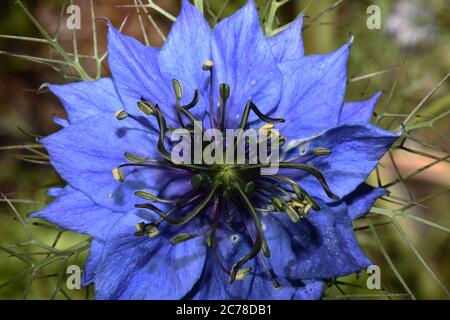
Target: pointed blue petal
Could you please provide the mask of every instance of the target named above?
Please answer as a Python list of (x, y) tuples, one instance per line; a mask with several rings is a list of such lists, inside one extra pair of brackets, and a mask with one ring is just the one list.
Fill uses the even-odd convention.
[(372, 118), (375, 107), (382, 93), (378, 93), (366, 101), (356, 102), (348, 102), (343, 105), (339, 119), (339, 124), (341, 125), (345, 124), (360, 123), (365, 124), (369, 123), (371, 118)]
[(69, 186), (63, 189), (58, 198), (45, 208), (30, 215), (33, 218), (40, 218), (57, 225), (62, 228), (76, 232), (86, 234), (98, 239), (104, 240), (109, 230), (122, 215), (122, 213), (114, 212), (108, 209), (102, 207), (96, 204), (84, 194), (76, 190)]
[(274, 36), (268, 39), (272, 52), (277, 62), (280, 63), (291, 60), (302, 58), (304, 55), (304, 50), (302, 38), (303, 15), (290, 24), (286, 29)]
[(369, 211), (375, 201), (380, 197), (384, 196), (388, 194), (388, 190), (381, 188), (375, 188), (363, 183), (354, 191), (348, 195), (343, 199), (348, 207), (348, 212), (353, 221), (354, 220), (363, 216)]
[(174, 232), (181, 233), (192, 232), (191, 228), (195, 223), (194, 221), (183, 227), (176, 226), (171, 229), (167, 224), (160, 226), (161, 234), (154, 238), (135, 236), (135, 225), (143, 220), (139, 217), (129, 214), (119, 221), (111, 232), (109, 237), (105, 244), (102, 261), (98, 267), (95, 279), (95, 293), (97, 299), (181, 299), (191, 290), (202, 274), (206, 255), (206, 244), (202, 237), (174, 245), (170, 244), (170, 237), (175, 236)]
[(157, 159), (161, 158), (157, 150), (157, 144), (158, 136), (148, 127), (132, 119), (128, 118), (122, 121), (117, 120), (113, 114), (103, 114), (87, 119), (80, 123), (72, 125), (52, 135), (41, 140), (49, 153), (51, 162), (58, 172), (70, 185), (86, 194), (97, 203), (101, 205), (116, 211), (124, 211), (133, 209), (137, 199), (133, 192), (139, 189), (144, 189), (157, 194), (174, 179), (173, 188), (180, 187), (175, 191), (181, 194), (186, 183), (175, 183), (175, 179), (179, 179), (185, 177), (179, 171), (171, 170), (159, 166), (147, 168), (133, 167), (124, 168), (126, 179), (123, 183), (116, 182), (111, 171), (121, 164), (128, 162), (124, 156), (125, 151), (139, 156)]
[(340, 111), (343, 103), (347, 78), (347, 65), (351, 43), (349, 43), (332, 53), (324, 55), (314, 55), (295, 60), (283, 62), (279, 66), (283, 73), (284, 84), (281, 101), (275, 113), (276, 117), (286, 118), (286, 122), (282, 124), (278, 127), (283, 135), (289, 138), (305, 138), (333, 127), (337, 125)]
[(108, 62), (111, 70), (113, 81), (120, 96), (123, 104), (121, 108), (132, 114), (140, 114), (136, 104), (143, 97), (155, 104), (159, 105), (162, 111), (171, 123), (175, 123), (175, 117), (174, 108), (175, 102), (171, 88), (171, 82), (162, 76), (158, 63), (159, 49), (146, 46), (133, 38), (122, 34), (110, 24), (108, 35)]
[(276, 275), (292, 280), (315, 279), (326, 279), (356, 272), (368, 266), (370, 262), (361, 249), (354, 236), (351, 219), (344, 204), (337, 204), (329, 205), (319, 200), (321, 210), (316, 212), (312, 211), (306, 218), (295, 224), (285, 215), (269, 216), (264, 219), (266, 226), (266, 237), (272, 253), (270, 261)]
[(68, 119), (71, 124), (76, 123), (95, 115), (102, 113), (113, 113), (121, 108), (121, 101), (110, 78), (103, 78), (95, 81), (90, 81), (78, 82), (61, 85), (50, 85), (48, 86), (51, 92), (57, 96), (63, 105), (68, 115)]
[[(321, 171), (325, 177), (332, 192), (341, 198), (348, 194), (358, 187), (368, 176), (372, 172), (380, 158), (387, 152), (390, 147), (399, 137), (395, 134), (371, 125), (344, 125), (329, 130), (315, 137), (300, 142), (296, 149), (300, 154), (309, 153), (316, 148), (326, 148), (330, 150), (331, 154), (327, 156), (319, 156), (315, 157), (310, 160), (304, 159), (303, 161)], [(326, 201), (332, 201), (324, 192), (321, 186), (313, 176), (297, 170), (295, 171), (289, 170), (290, 177), (293, 178), (311, 194), (321, 198)]]
[[(235, 14), (216, 25), (214, 32), (216, 41), (213, 46), (213, 55), (215, 80), (214, 91), (218, 88), (220, 83), (227, 83), (231, 89), (231, 95), (227, 105), (227, 115), (226, 128), (237, 128), (246, 104), (249, 100), (253, 101), (263, 113), (267, 113), (276, 107), (279, 102), (283, 80), (266, 38), (261, 29), (257, 12), (253, 0), (249, 0), (247, 4)], [(218, 99), (218, 92), (214, 94)]]

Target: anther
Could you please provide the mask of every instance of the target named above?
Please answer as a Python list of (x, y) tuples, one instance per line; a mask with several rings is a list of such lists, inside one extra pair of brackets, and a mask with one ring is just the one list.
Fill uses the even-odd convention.
[(136, 229), (135, 235), (138, 236), (142, 236), (147, 235), (151, 238), (153, 238), (157, 237), (160, 233), (155, 224), (152, 223), (148, 224), (144, 222), (141, 222), (135, 225)]
[(276, 211), (283, 211), (285, 206), (285, 204), (281, 198), (277, 197), (273, 197), (272, 199), (272, 203)]
[(322, 156), (326, 156), (330, 154), (331, 154), (331, 150), (326, 148), (316, 148), (313, 150), (313, 154), (315, 155)]
[(236, 280), (240, 281), (245, 279), (251, 272), (251, 269), (249, 268), (240, 268), (235, 277), (235, 281)]
[(136, 224), (136, 231), (135, 235), (137, 236), (141, 236), (145, 234), (145, 230), (146, 224), (143, 222), (139, 222), (141, 223)]
[(153, 201), (157, 199), (158, 198), (154, 195), (150, 193), (145, 191), (139, 190), (140, 191), (136, 191), (135, 194), (138, 197), (147, 200)]
[(135, 163), (139, 163), (148, 161), (148, 159), (146, 158), (135, 155), (128, 152), (125, 152), (124, 155), (125, 158), (131, 162)]
[(176, 98), (180, 101), (183, 95), (183, 88), (179, 80), (173, 78), (172, 83)]
[(222, 83), (221, 83), (219, 87), (219, 90), (220, 96), (224, 101), (228, 100), (228, 99), (230, 95), (230, 86), (228, 84)]
[(203, 67), (202, 65), (203, 70), (207, 71), (212, 69), (214, 64), (212, 60), (206, 60), (203, 65)]
[(155, 115), (155, 106), (151, 103), (150, 102), (145, 100), (142, 100), (138, 102), (137, 105), (141, 112), (145, 114), (146, 115), (151, 116)]
[(129, 116), (129, 115), (126, 111), (122, 110), (119, 110), (115, 112), (115, 117), (119, 120), (123, 120)]
[(122, 168), (118, 167), (119, 168), (114, 168), (112, 171), (114, 177), (116, 181), (121, 182), (123, 182), (125, 179), (125, 175)]
[(156, 226), (157, 225), (151, 224), (147, 227), (146, 233), (150, 238), (154, 238), (158, 236), (160, 233), (160, 232)]
[(288, 204), (285, 209), (288, 216), (293, 223), (297, 223), (299, 222), (301, 218), (297, 212), (297, 210), (291, 205), (293, 204)]
[(274, 130), (274, 125), (271, 123), (267, 123), (263, 125), (259, 128), (259, 131), (266, 131), (268, 132), (272, 130), (273, 128)]
[(270, 258), (271, 254), (270, 250), (266, 241), (264, 240), (262, 243), (262, 251), (265, 257)]

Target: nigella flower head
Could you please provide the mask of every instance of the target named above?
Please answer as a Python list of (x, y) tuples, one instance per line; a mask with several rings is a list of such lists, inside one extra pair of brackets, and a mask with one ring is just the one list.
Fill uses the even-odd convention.
[[(92, 237), (92, 245), (84, 270), (84, 284), (94, 284), (97, 299), (317, 299), (321, 297), (325, 280), (359, 271), (371, 264), (360, 248), (353, 234), (352, 220), (365, 214), (375, 200), (386, 192), (363, 183), (382, 156), (396, 139), (396, 135), (369, 124), (379, 93), (367, 101), (344, 103), (347, 64), (351, 42), (331, 54), (305, 56), (300, 36), (302, 24), (301, 17), (278, 35), (268, 38), (263, 34), (253, 1), (211, 29), (200, 12), (187, 1), (183, 1), (181, 11), (162, 49), (145, 46), (109, 26), (108, 42), (109, 62), (112, 76), (95, 81), (48, 86), (60, 99), (68, 113), (68, 121), (58, 121), (65, 128), (42, 140), (58, 173), (68, 182), (66, 187), (49, 191), (56, 199), (49, 206), (33, 215), (63, 227)], [(199, 123), (206, 129), (256, 129), (268, 132), (281, 157), (275, 161), (279, 171), (272, 175), (261, 175), (266, 164), (257, 159), (256, 164), (238, 163), (233, 160), (219, 164), (175, 162), (170, 155), (175, 145), (168, 135), (181, 127), (191, 133)], [(216, 140), (199, 144), (201, 153)]]

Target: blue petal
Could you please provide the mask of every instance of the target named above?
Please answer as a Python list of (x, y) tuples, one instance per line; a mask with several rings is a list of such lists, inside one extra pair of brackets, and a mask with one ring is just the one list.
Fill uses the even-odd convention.
[[(299, 142), (296, 148), (300, 154), (309, 153), (316, 148), (326, 148), (330, 150), (331, 154), (327, 156), (318, 156), (309, 160), (305, 160), (306, 163), (315, 167), (323, 173), (332, 191), (341, 198), (354, 190), (365, 180), (375, 167), (378, 161), (398, 138), (396, 134), (390, 132), (371, 125), (344, 125), (329, 130), (315, 137)], [(311, 194), (321, 198), (326, 201), (330, 201), (317, 181), (312, 175), (299, 171), (295, 171), (289, 170), (289, 175), (293, 178)], [(293, 141), (291, 145), (297, 145)]]
[(81, 282), (82, 286), (87, 286), (93, 283), (94, 281), (97, 268), (101, 261), (104, 245), (102, 241), (93, 240), (91, 244), (90, 250), (86, 261), (84, 267), (83, 274)]
[[(102, 114), (88, 119), (80, 123), (72, 125), (41, 140), (49, 153), (51, 162), (58, 172), (70, 185), (86, 194), (97, 203), (101, 205), (116, 211), (124, 211), (133, 209), (136, 202), (134, 192), (138, 189), (144, 189), (157, 194), (173, 179), (183, 177), (183, 173), (163, 167), (139, 168), (124, 169), (126, 176), (126, 180), (123, 184), (118, 182), (113, 178), (112, 170), (121, 164), (127, 162), (124, 156), (125, 151), (139, 156), (160, 159), (156, 146), (158, 137), (151, 129), (130, 118), (122, 121), (117, 120), (113, 114)], [(174, 187), (179, 186), (178, 193), (179, 195), (186, 183), (174, 183)]]
[(264, 271), (261, 265), (259, 265), (259, 273), (253, 281), (252, 288), (250, 294), (248, 298), (250, 300), (291, 300), (295, 294), (296, 290), (289, 282), (279, 277), (277, 280), (281, 286), (280, 288), (274, 288), (272, 281), (268, 278)]
[[(253, 0), (249, 0), (247, 4), (235, 14), (216, 25), (214, 32), (216, 41), (213, 46), (213, 55), (215, 79), (214, 91), (218, 88), (220, 83), (227, 83), (231, 89), (231, 95), (227, 105), (227, 111), (226, 128), (236, 128), (240, 121), (245, 105), (251, 99), (262, 112), (266, 113), (275, 108), (279, 102), (282, 86), (282, 77), (265, 36), (261, 29), (257, 12)], [(218, 99), (218, 92), (214, 94)]]
[(155, 104), (157, 104), (161, 107), (162, 111), (171, 123), (175, 123), (174, 110), (175, 100), (170, 81), (162, 76), (158, 63), (159, 50), (155, 48), (146, 46), (133, 38), (122, 34), (110, 24), (108, 36), (108, 60), (114, 83), (123, 103), (122, 109), (126, 110), (132, 114), (140, 114), (136, 104), (143, 97)]
[(312, 279), (321, 280), (346, 275), (360, 270), (370, 265), (370, 261), (364, 254), (354, 237), (351, 218), (348, 214), (345, 204), (337, 204), (329, 205), (320, 201), (321, 211), (311, 212), (307, 218), (295, 224), (284, 214), (269, 216), (265, 218), (267, 240), (272, 253), (270, 260), (276, 275), (293, 281), (298, 280)]
[(64, 128), (65, 126), (66, 128), (69, 124), (69, 123), (66, 119), (60, 118), (56, 116), (52, 116), (52, 119), (54, 123)]
[(63, 193), (64, 192), (64, 188), (57, 187), (53, 187), (48, 189), (46, 194), (50, 197), (57, 197)]
[(104, 78), (94, 81), (89, 81), (79, 82), (61, 85), (48, 85), (49, 89), (58, 97), (68, 114), (68, 119), (71, 124), (77, 123), (90, 117), (96, 115), (103, 113), (113, 113), (121, 108), (121, 101), (110, 78)]
[(299, 287), (294, 297), (294, 299), (299, 300), (317, 300), (321, 298), (324, 292), (324, 282), (322, 281), (310, 280), (304, 280), (303, 282), (304, 286)]
[[(163, 73), (170, 80), (175, 79), (180, 80), (184, 90), (184, 103), (188, 103), (192, 99), (195, 89), (199, 89), (209, 101), (209, 94), (210, 72), (203, 70), (203, 66), (206, 61), (212, 59), (211, 47), (212, 35), (212, 31), (204, 17), (198, 9), (192, 5), (187, 0), (183, 0), (181, 11), (176, 21), (173, 25), (170, 33), (159, 55), (159, 64)], [(205, 111), (206, 107), (205, 100), (201, 99), (198, 106), (192, 111), (195, 112), (199, 109)], [(172, 95), (172, 101), (176, 97)]]
[(286, 29), (276, 35), (272, 37), (268, 40), (273, 54), (277, 62), (280, 63), (301, 58), (304, 56), (304, 50), (302, 38), (302, 33), (303, 15), (290, 24)]
[[(180, 299), (188, 293), (201, 276), (205, 262), (206, 252), (206, 244), (202, 237), (190, 240), (173, 246), (168, 239), (174, 235), (174, 230), (170, 230), (167, 224), (161, 227), (161, 234), (154, 238), (135, 236), (135, 227), (142, 219), (136, 216), (129, 214), (119, 221), (111, 232), (109, 237), (105, 244), (102, 261), (98, 267), (95, 279), (95, 290), (97, 299)], [(190, 222), (184, 229), (177, 226), (173, 228), (180, 233), (190, 232), (190, 228), (194, 222)]]
[(384, 196), (388, 194), (388, 190), (381, 188), (375, 188), (368, 185), (364, 183), (359, 186), (355, 191), (346, 196), (343, 200), (347, 204), (350, 217), (354, 220), (363, 216), (369, 211), (375, 201), (380, 197)]
[(322, 297), (324, 289), (324, 281), (308, 280), (291, 281), (278, 277), (277, 280), (281, 287), (276, 289), (273, 286), (272, 281), (264, 275), (262, 275), (255, 278), (253, 282), (252, 290), (249, 299), (254, 300), (317, 300)]
[(324, 55), (318, 55), (306, 56), (303, 58), (284, 62), (278, 65), (283, 73), (283, 82), (284, 84), (281, 101), (275, 113), (277, 117), (285, 118), (286, 122), (279, 126), (281, 134), (289, 138), (305, 138), (333, 127), (337, 125), (340, 111), (343, 103), (347, 78), (347, 65), (351, 43), (348, 43), (335, 52)]
[(76, 232), (86, 234), (97, 239), (104, 240), (109, 230), (122, 215), (122, 213), (114, 212), (108, 209), (102, 207), (96, 204), (85, 195), (69, 186), (62, 190), (57, 199), (45, 208), (37, 212), (31, 214), (30, 217), (35, 218), (40, 218), (55, 224), (62, 228)]
[(340, 116), (339, 115), (339, 120), (338, 124), (342, 125), (345, 124), (360, 123), (365, 124), (369, 123), (371, 118), (372, 118), (376, 103), (377, 103), (382, 93), (378, 93), (366, 101), (356, 102), (348, 102), (343, 105)]

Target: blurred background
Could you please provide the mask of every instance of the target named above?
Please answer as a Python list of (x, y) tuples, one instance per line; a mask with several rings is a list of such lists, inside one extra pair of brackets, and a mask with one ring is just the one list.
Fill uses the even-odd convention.
[[(330, 280), (325, 299), (447, 299), (450, 286), (450, 115), (450, 82), (445, 79), (450, 70), (450, 2), (446, 0), (415, 1), (411, 0), (333, 1), (291, 0), (282, 5), (270, 0), (257, 1), (266, 33), (273, 34), (300, 14), (305, 14), (303, 38), (306, 54), (326, 53), (336, 49), (348, 41), (352, 34), (355, 38), (349, 65), (349, 83), (346, 100), (364, 100), (380, 90), (384, 92), (373, 119), (374, 123), (391, 130), (404, 129), (400, 142), (381, 162), (377, 170), (368, 180), (371, 185), (389, 187), (391, 194), (378, 202), (367, 218), (355, 222), (355, 231), (362, 246), (374, 263), (380, 266), (382, 286), (381, 290), (368, 290), (366, 285), (367, 273)], [(93, 299), (92, 288), (72, 291), (66, 284), (68, 264), (83, 265), (90, 239), (26, 218), (27, 214), (42, 207), (51, 200), (45, 194), (48, 187), (62, 185), (62, 181), (48, 163), (45, 152), (34, 140), (60, 129), (52, 120), (52, 116), (65, 117), (63, 109), (56, 98), (40, 85), (44, 83), (61, 83), (109, 75), (105, 53), (106, 23), (97, 17), (108, 17), (116, 27), (122, 26), (122, 31), (154, 46), (161, 46), (180, 7), (179, 0), (74, 0), (81, 10), (80, 30), (69, 30), (66, 24), (70, 2), (48, 0), (15, 2), (8, 0), (0, 3), (0, 278), (0, 299)], [(233, 13), (244, 4), (243, 0), (211, 0), (204, 3), (205, 15), (212, 24)], [(72, 64), (68, 65), (57, 51), (62, 49)], [(42, 32), (44, 28), (56, 42), (49, 43)], [(272, 22), (270, 13), (273, 8), (277, 9)], [(97, 44), (94, 51), (93, 29)]]

